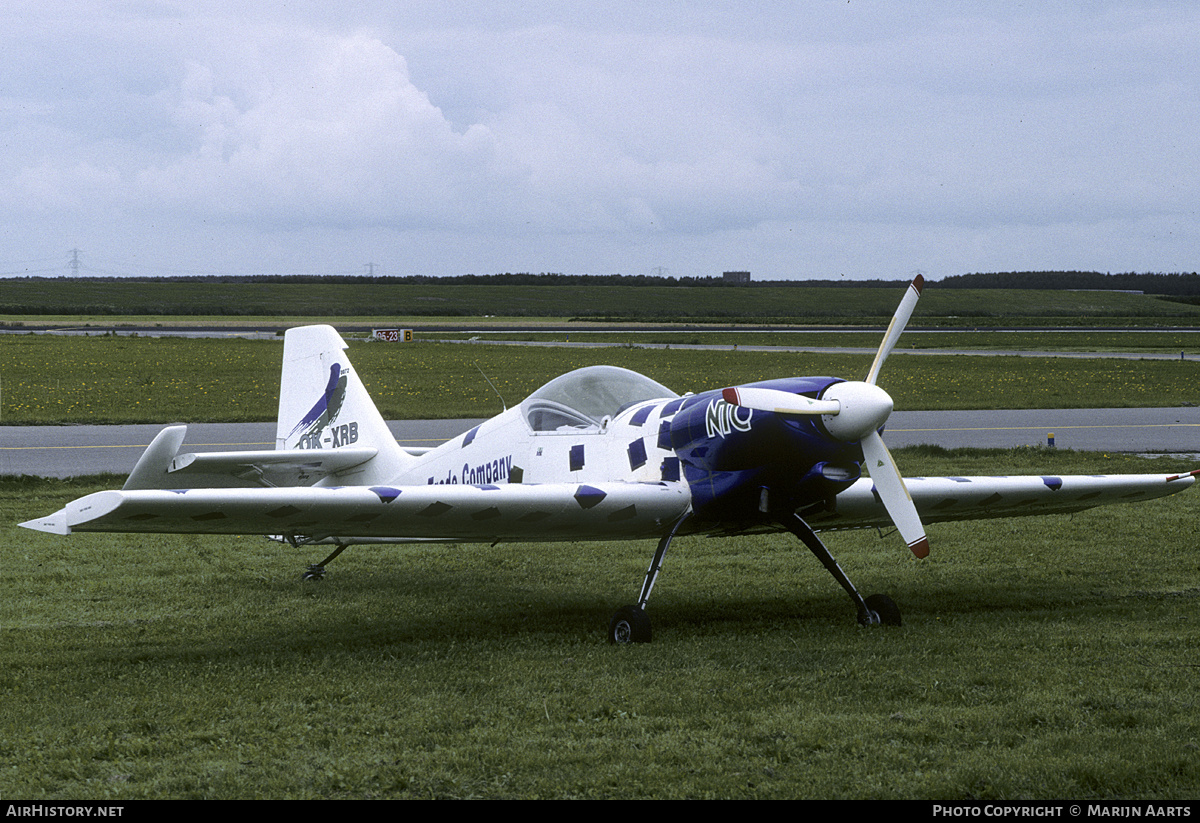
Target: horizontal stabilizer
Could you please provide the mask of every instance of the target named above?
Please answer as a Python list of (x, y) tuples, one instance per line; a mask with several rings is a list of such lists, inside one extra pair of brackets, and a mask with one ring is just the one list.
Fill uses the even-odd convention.
[(257, 488), (267, 486), (310, 486), (326, 477), (346, 473), (368, 462), (377, 455), (378, 449), (372, 446), (318, 449), (255, 450), (178, 454), (188, 428), (181, 425), (166, 428), (158, 434), (141, 456), (123, 487), (123, 491), (193, 488)]
[(187, 426), (181, 425), (165, 428), (157, 435), (140, 457), (123, 487), (127, 490), (157, 488), (163, 488), (161, 480), (169, 470), (170, 466), (186, 436)]
[[(240, 481), (235, 485), (258, 486), (262, 485), (281, 486), (310, 485), (327, 476), (341, 474), (365, 463), (377, 454), (376, 448), (346, 448), (334, 450), (267, 450), (205, 453), (190, 453), (177, 456), (171, 463), (169, 477), (180, 479), (171, 485), (178, 486), (184, 479), (194, 476), (203, 476), (209, 481), (202, 485), (209, 487), (221, 487), (212, 482), (215, 475)], [(186, 483), (190, 488), (199, 484)]]

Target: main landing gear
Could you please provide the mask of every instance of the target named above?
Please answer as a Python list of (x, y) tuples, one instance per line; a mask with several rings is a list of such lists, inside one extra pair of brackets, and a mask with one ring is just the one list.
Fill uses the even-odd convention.
[(677, 521), (669, 533), (661, 538), (644, 580), (637, 604), (622, 606), (611, 618), (608, 631), (608, 639), (611, 644), (650, 643), (652, 636), (650, 620), (645, 613), (645, 607), (657, 577), (661, 570), (667, 549), (683, 523), (692, 516), (689, 511)]
[(320, 562), (315, 564), (310, 564), (302, 575), (302, 580), (323, 580), (325, 575), (325, 566), (337, 557), (347, 548), (349, 544), (338, 543), (336, 548), (330, 555)]
[(901, 619), (899, 609), (889, 596), (879, 594), (873, 595), (864, 599), (815, 532), (800, 516), (793, 513), (781, 518), (781, 524), (802, 541), (833, 576), (847, 593), (855, 604), (858, 612), (857, 617), (860, 626), (878, 625), (901, 626)]
[[(888, 595), (878, 594), (863, 598), (814, 531), (800, 516), (792, 513), (780, 517), (780, 523), (802, 541), (839, 583), (856, 605), (858, 624), (865, 626), (878, 625), (901, 626), (900, 610)], [(610, 621), (608, 632), (609, 643), (620, 644), (652, 642), (651, 622), (645, 612), (646, 603), (659, 573), (668, 547), (682, 524), (691, 514), (687, 514), (679, 520), (668, 534), (660, 540), (653, 559), (647, 571), (637, 604), (623, 606), (615, 612)]]

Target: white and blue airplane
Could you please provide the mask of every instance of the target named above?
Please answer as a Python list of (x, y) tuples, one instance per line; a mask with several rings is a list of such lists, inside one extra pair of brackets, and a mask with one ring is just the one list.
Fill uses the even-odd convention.
[(376, 543), (658, 540), (637, 601), (616, 611), (609, 624), (610, 643), (648, 642), (652, 636), (646, 605), (673, 537), (682, 534), (725, 536), (772, 531), (790, 531), (805, 544), (852, 598), (860, 624), (900, 624), (899, 610), (887, 595), (861, 596), (816, 533), (833, 529), (893, 526), (919, 559), (930, 551), (923, 523), (1066, 512), (1169, 495), (1193, 485), (1200, 470), (1178, 475), (1045, 476), (902, 478), (880, 435), (894, 404), (878, 383), (880, 371), (913, 312), (924, 282), (917, 275), (906, 292), (864, 381), (825, 377), (783, 378), (683, 396), (638, 373), (606, 365), (583, 368), (555, 378), (514, 407), (433, 449), (405, 449), (395, 441), (345, 354), (347, 345), (333, 328), (321, 325), (290, 329), (285, 341), (275, 450), (180, 454), (187, 426), (166, 427), (146, 449), (121, 489), (90, 494), (45, 517), (22, 523), (24, 527), (62, 535), (78, 532), (264, 534), (294, 546), (329, 545), (333, 553), (307, 570), (306, 577), (323, 577), (326, 564), (351, 545)]

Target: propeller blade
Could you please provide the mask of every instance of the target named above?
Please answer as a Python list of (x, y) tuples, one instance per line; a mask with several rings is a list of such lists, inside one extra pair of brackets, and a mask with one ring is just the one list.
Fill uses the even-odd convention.
[(872, 432), (861, 440), (865, 465), (886, 510), (910, 549), (917, 558), (925, 558), (929, 552), (929, 544), (917, 510), (896, 465), (878, 432)]
[(865, 382), (873, 385), (877, 383), (879, 374), (884, 362), (895, 346), (903, 332), (915, 308), (923, 287), (923, 275), (917, 274), (912, 281), (904, 297), (898, 307), (890, 323), (866, 378)]
[(755, 387), (733, 387), (724, 389), (722, 395), (726, 402), (736, 406), (781, 414), (808, 415), (837, 415), (842, 405), (836, 400), (817, 400), (801, 395), (775, 389)]

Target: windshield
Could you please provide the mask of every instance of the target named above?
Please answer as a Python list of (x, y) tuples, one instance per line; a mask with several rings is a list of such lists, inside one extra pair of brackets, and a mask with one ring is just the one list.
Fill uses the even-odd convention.
[(528, 397), (522, 406), (527, 419), (534, 431), (552, 431), (564, 427), (578, 428), (600, 426), (606, 417), (611, 418), (632, 405), (649, 400), (679, 397), (676, 393), (645, 376), (623, 368), (608, 366), (593, 366), (580, 369), (561, 376), (544, 385)]

